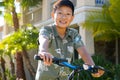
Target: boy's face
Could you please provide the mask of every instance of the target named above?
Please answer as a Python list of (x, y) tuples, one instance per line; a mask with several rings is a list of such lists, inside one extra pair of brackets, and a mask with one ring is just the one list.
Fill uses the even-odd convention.
[(69, 26), (74, 17), (72, 13), (72, 12), (71, 8), (70, 8), (66, 6), (63, 6), (59, 8), (53, 13), (52, 14), (52, 18), (53, 18), (55, 23), (57, 27), (65, 28)]

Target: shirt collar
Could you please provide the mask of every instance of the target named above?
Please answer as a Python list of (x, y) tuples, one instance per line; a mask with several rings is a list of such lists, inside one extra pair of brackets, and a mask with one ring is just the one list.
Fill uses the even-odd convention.
[[(58, 37), (59, 35), (56, 28), (56, 27), (55, 23), (53, 26), (54, 36)], [(72, 34), (69, 28), (67, 28), (65, 37), (69, 37), (70, 35), (70, 38)]]

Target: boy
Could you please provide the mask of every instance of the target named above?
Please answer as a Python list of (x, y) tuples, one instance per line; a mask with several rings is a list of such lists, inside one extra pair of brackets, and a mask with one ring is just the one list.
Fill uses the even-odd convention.
[[(38, 55), (42, 58), (43, 58), (43, 62), (39, 60), (38, 67), (36, 75), (36, 80), (65, 80), (67, 76), (69, 73), (69, 69), (68, 69), (61, 67), (58, 66), (54, 64), (52, 64), (52, 58), (53, 56), (61, 58), (65, 58), (71, 61), (71, 59), (74, 53), (74, 49), (76, 49), (83, 60), (86, 64), (91, 65), (95, 65), (91, 57), (87, 52), (79, 34), (76, 30), (68, 27), (72, 21), (74, 17), (74, 7), (71, 1), (69, 0), (58, 0), (53, 6), (53, 11), (51, 15), (54, 21), (54, 24), (50, 26), (42, 27), (40, 31), (39, 38), (40, 45), (39, 46), (39, 51)], [(98, 73), (92, 75), (96, 77), (97, 77), (101, 76), (104, 72), (99, 71), (98, 72)]]

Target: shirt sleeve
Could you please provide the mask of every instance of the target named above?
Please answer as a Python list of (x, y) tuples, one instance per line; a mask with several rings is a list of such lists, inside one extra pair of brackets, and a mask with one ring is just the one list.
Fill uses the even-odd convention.
[(82, 40), (81, 41), (81, 37), (78, 33), (74, 38), (74, 46), (76, 50), (78, 48), (84, 46), (84, 44)]
[(50, 39), (50, 31), (46, 28), (48, 27), (42, 27), (39, 32), (39, 36), (43, 36), (49, 39)]

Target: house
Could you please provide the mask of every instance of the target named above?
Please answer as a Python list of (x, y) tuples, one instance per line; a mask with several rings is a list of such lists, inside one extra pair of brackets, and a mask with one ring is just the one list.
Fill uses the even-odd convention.
[[(79, 32), (82, 37), (82, 39), (86, 47), (88, 52), (92, 55), (94, 54), (94, 40), (92, 36), (91, 32), (88, 31), (82, 28), (82, 25), (81, 27), (80, 23), (85, 21), (86, 17), (86, 13), (90, 11), (100, 10), (102, 9), (101, 7), (105, 2), (107, 0), (71, 0), (75, 6), (75, 17), (72, 23), (71, 22), (71, 27), (76, 28)], [(28, 23), (32, 24), (38, 28), (41, 28), (42, 26), (49, 25), (53, 23), (53, 21), (51, 17), (51, 15), (52, 7), (56, 0), (41, 0), (40, 5), (36, 6), (37, 7), (32, 7), (24, 11), (23, 10), (22, 24), (30, 24)]]
[[(101, 6), (105, 3), (106, 0), (71, 0), (75, 6), (75, 18), (71, 24), (71, 27), (77, 28), (79, 32), (82, 37), (84, 43), (88, 51), (91, 55), (94, 54), (94, 42), (91, 32), (88, 31), (82, 28), (82, 26), (80, 24), (82, 21), (83, 23), (86, 18), (86, 14), (88, 11), (97, 10), (101, 10)], [(37, 7), (32, 7), (28, 9), (25, 11), (23, 11), (23, 16), (22, 21), (23, 19), (23, 24), (25, 24), (30, 23), (39, 28), (43, 26), (48, 25), (53, 23), (53, 21), (51, 17), (52, 5), (58, 0), (41, 0), (40, 5), (36, 6)]]

